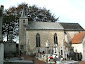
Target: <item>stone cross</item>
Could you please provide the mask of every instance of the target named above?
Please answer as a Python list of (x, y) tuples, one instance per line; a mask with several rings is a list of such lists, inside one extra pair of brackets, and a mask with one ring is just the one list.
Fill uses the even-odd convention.
[(2, 4), (0, 7), (0, 64), (3, 64), (4, 60), (4, 44), (1, 42), (3, 41), (2, 34), (2, 24), (3, 14), (3, 10), (4, 6)]
[(3, 10), (4, 6), (2, 4), (0, 7), (0, 41), (2, 41), (3, 40), (2, 35), (2, 23), (3, 19), (2, 21), (3, 17)]

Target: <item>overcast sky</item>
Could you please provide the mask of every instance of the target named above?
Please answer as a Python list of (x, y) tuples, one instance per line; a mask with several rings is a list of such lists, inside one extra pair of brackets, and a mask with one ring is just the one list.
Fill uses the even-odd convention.
[(35, 5), (33, 4), (37, 5), (37, 6), (42, 8), (43, 7), (44, 7), (49, 10), (51, 10), (49, 11), (57, 17), (55, 18), (60, 17), (58, 22), (70, 22), (79, 23), (84, 29), (85, 27), (85, 23), (84, 25), (85, 19), (85, 0), (0, 0), (0, 5), (4, 5), (5, 9), (7, 9), (12, 6), (16, 6), (21, 3), (24, 2), (28, 4), (29, 5)]

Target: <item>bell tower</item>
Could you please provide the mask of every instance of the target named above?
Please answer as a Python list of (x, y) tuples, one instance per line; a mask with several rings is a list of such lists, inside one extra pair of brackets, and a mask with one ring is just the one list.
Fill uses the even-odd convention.
[(20, 25), (19, 29), (22, 28), (23, 25), (28, 24), (28, 17), (26, 15), (26, 10), (24, 6), (21, 13), (21, 17), (19, 19), (19, 27)]
[[(24, 25), (27, 25), (28, 24), (28, 17), (26, 16), (26, 10), (24, 6), (21, 13), (21, 17), (19, 18), (19, 49), (22, 50), (24, 52), (25, 48), (26, 48), (25, 43), (26, 42), (26, 35), (25, 35), (26, 34), (26, 31)], [(23, 49), (23, 50), (22, 50)]]

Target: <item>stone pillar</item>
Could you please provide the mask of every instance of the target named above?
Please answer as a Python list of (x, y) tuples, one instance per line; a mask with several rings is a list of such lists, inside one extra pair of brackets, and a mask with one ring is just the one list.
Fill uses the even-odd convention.
[(3, 10), (4, 6), (2, 5), (0, 5), (0, 41), (4, 40), (2, 38), (2, 27), (3, 15)]
[(0, 64), (3, 64), (4, 60), (4, 44), (2, 43), (0, 43)]
[(2, 34), (2, 27), (3, 15), (3, 10), (4, 6), (2, 5), (0, 5), (0, 64), (3, 64), (4, 60), (4, 45), (2, 41), (3, 41)]

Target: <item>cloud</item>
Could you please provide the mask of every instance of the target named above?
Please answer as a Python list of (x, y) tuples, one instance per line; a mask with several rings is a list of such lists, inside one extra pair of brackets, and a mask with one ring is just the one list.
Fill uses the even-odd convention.
[(11, 0), (0, 0), (0, 4), (4, 4), (4, 5), (6, 9), (10, 7), (11, 6), (16, 6), (21, 3), (24, 2), (28, 3), (28, 5), (34, 5), (34, 4), (38, 6), (39, 7), (45, 7), (45, 8), (50, 10), (51, 12), (52, 13), (56, 15), (56, 19), (59, 15), (60, 17), (60, 21), (64, 22), (63, 21), (73, 22), (77, 22), (81, 24), (81, 26), (82, 24), (85, 29), (85, 26), (83, 24), (85, 20), (84, 18), (85, 16), (85, 7), (84, 9), (85, 5), (84, 1), (85, 2), (84, 0), (13, 0), (15, 1)]

